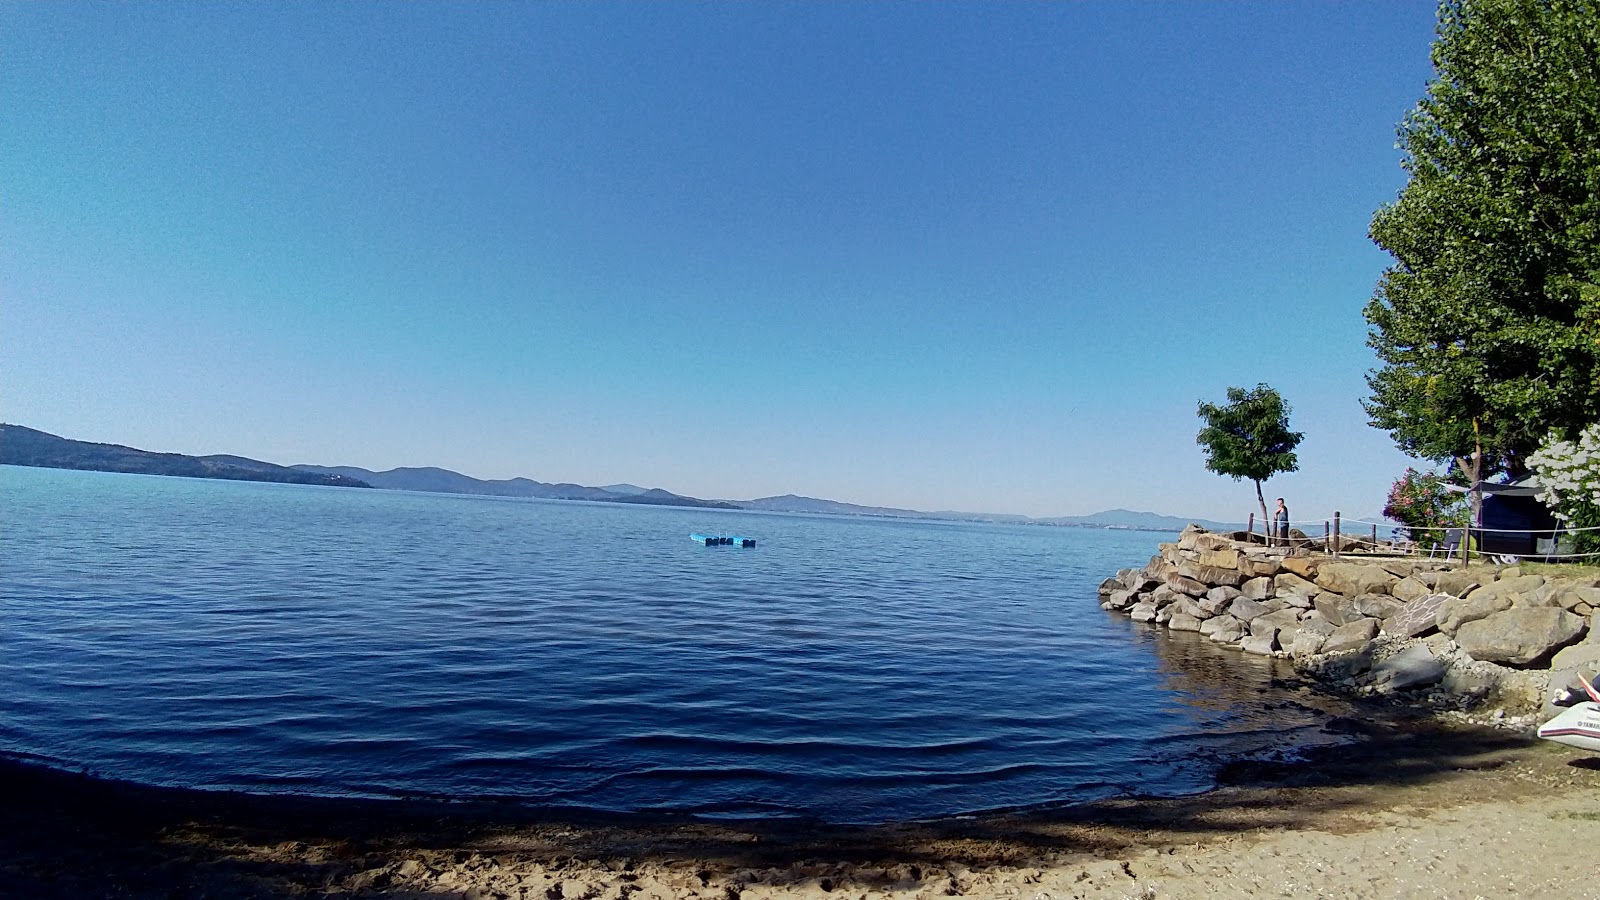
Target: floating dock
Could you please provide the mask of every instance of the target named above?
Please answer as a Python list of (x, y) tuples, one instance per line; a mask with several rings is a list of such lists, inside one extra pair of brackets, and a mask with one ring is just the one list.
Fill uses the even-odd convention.
[(690, 540), (708, 547), (715, 546), (738, 546), (744, 548), (753, 548), (757, 545), (754, 539), (731, 535), (708, 535), (697, 533), (691, 533)]

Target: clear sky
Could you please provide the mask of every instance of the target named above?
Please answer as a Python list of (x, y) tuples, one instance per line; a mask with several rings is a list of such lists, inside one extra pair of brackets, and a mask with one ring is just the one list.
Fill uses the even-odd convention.
[(188, 453), (231, 452), (283, 463), (446, 466), (475, 476), (658, 486), (697, 496), (741, 499), (790, 492), (868, 504), (1050, 515), (1123, 507), (1237, 520), (1254, 507), (1252, 488), (1203, 470), (1195, 403), (1264, 380), (1283, 391), (1304, 434), (1300, 472), (1267, 484), (1304, 515), (1373, 513), (1407, 460), (1365, 422), (1363, 374), (1373, 365), (1360, 312), (1388, 258), (1365, 238), (1371, 214), (1404, 184), (1394, 126), (1424, 93), (1434, 21), (1432, 2), (1341, 3), (3, 3), (0, 22), (0, 418), (76, 438)]

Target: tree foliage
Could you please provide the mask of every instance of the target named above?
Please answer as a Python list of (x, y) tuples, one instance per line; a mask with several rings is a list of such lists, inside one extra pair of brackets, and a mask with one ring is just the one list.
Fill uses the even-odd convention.
[(1202, 447), (1207, 470), (1239, 480), (1248, 479), (1254, 482), (1264, 525), (1268, 521), (1261, 483), (1275, 474), (1297, 471), (1298, 462), (1294, 451), (1304, 435), (1289, 430), (1290, 409), (1276, 390), (1265, 384), (1259, 384), (1251, 390), (1230, 386), (1226, 392), (1228, 404), (1220, 406), (1200, 400), (1197, 415), (1206, 422), (1196, 439)]
[(1382, 515), (1403, 524), (1410, 539), (1425, 547), (1446, 542), (1446, 528), (1467, 526), (1468, 520), (1465, 498), (1459, 487), (1453, 491), (1447, 485), (1450, 481), (1443, 475), (1407, 468), (1404, 474), (1392, 484)]
[(1399, 144), (1410, 179), (1395, 202), (1376, 211), (1369, 234), (1393, 259), (1365, 310), (1370, 342), (1382, 365), (1367, 377), (1372, 396), (1364, 403), (1373, 425), (1388, 431), (1404, 453), (1439, 462), (1454, 461), (1474, 483), (1498, 472), (1522, 473), (1528, 456), (1552, 429), (1568, 435), (1600, 417), (1600, 3), (1595, 0), (1444, 0), (1432, 55), (1436, 75), (1422, 99), (1399, 127)]

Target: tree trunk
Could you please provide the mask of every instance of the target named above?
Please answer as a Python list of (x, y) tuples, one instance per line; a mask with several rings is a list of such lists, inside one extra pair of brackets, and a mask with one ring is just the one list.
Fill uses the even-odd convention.
[(1253, 480), (1255, 485), (1258, 500), (1258, 504), (1262, 515), (1262, 520), (1268, 530), (1268, 537), (1267, 544), (1270, 546), (1275, 544), (1276, 535), (1273, 520), (1268, 517), (1260, 480)]
[[(1463, 531), (1461, 546), (1462, 562), (1470, 562), (1471, 529), (1475, 526), (1481, 527), (1482, 492), (1481, 484), (1483, 457), (1481, 438), (1475, 441), (1474, 453), (1468, 458), (1457, 457), (1455, 462), (1469, 481), (1469, 521)], [(1478, 422), (1474, 419), (1474, 432), (1478, 435)]]

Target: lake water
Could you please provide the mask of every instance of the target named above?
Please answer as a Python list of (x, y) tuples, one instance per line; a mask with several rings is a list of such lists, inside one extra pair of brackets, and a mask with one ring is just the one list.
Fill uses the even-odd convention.
[[(1321, 739), (1320, 718), (1269, 688), (1274, 664), (1099, 610), (1095, 586), (1119, 567), (1143, 563), (1167, 535), (1082, 529), (815, 517), (388, 492), (4, 467), (0, 478), (0, 751), (142, 783), (324, 795), (498, 797), (557, 807), (872, 822), (1055, 804), (1120, 793), (1175, 794), (1206, 789), (1221, 761)], [(705, 548), (687, 540), (693, 530), (754, 536), (758, 548)]]

